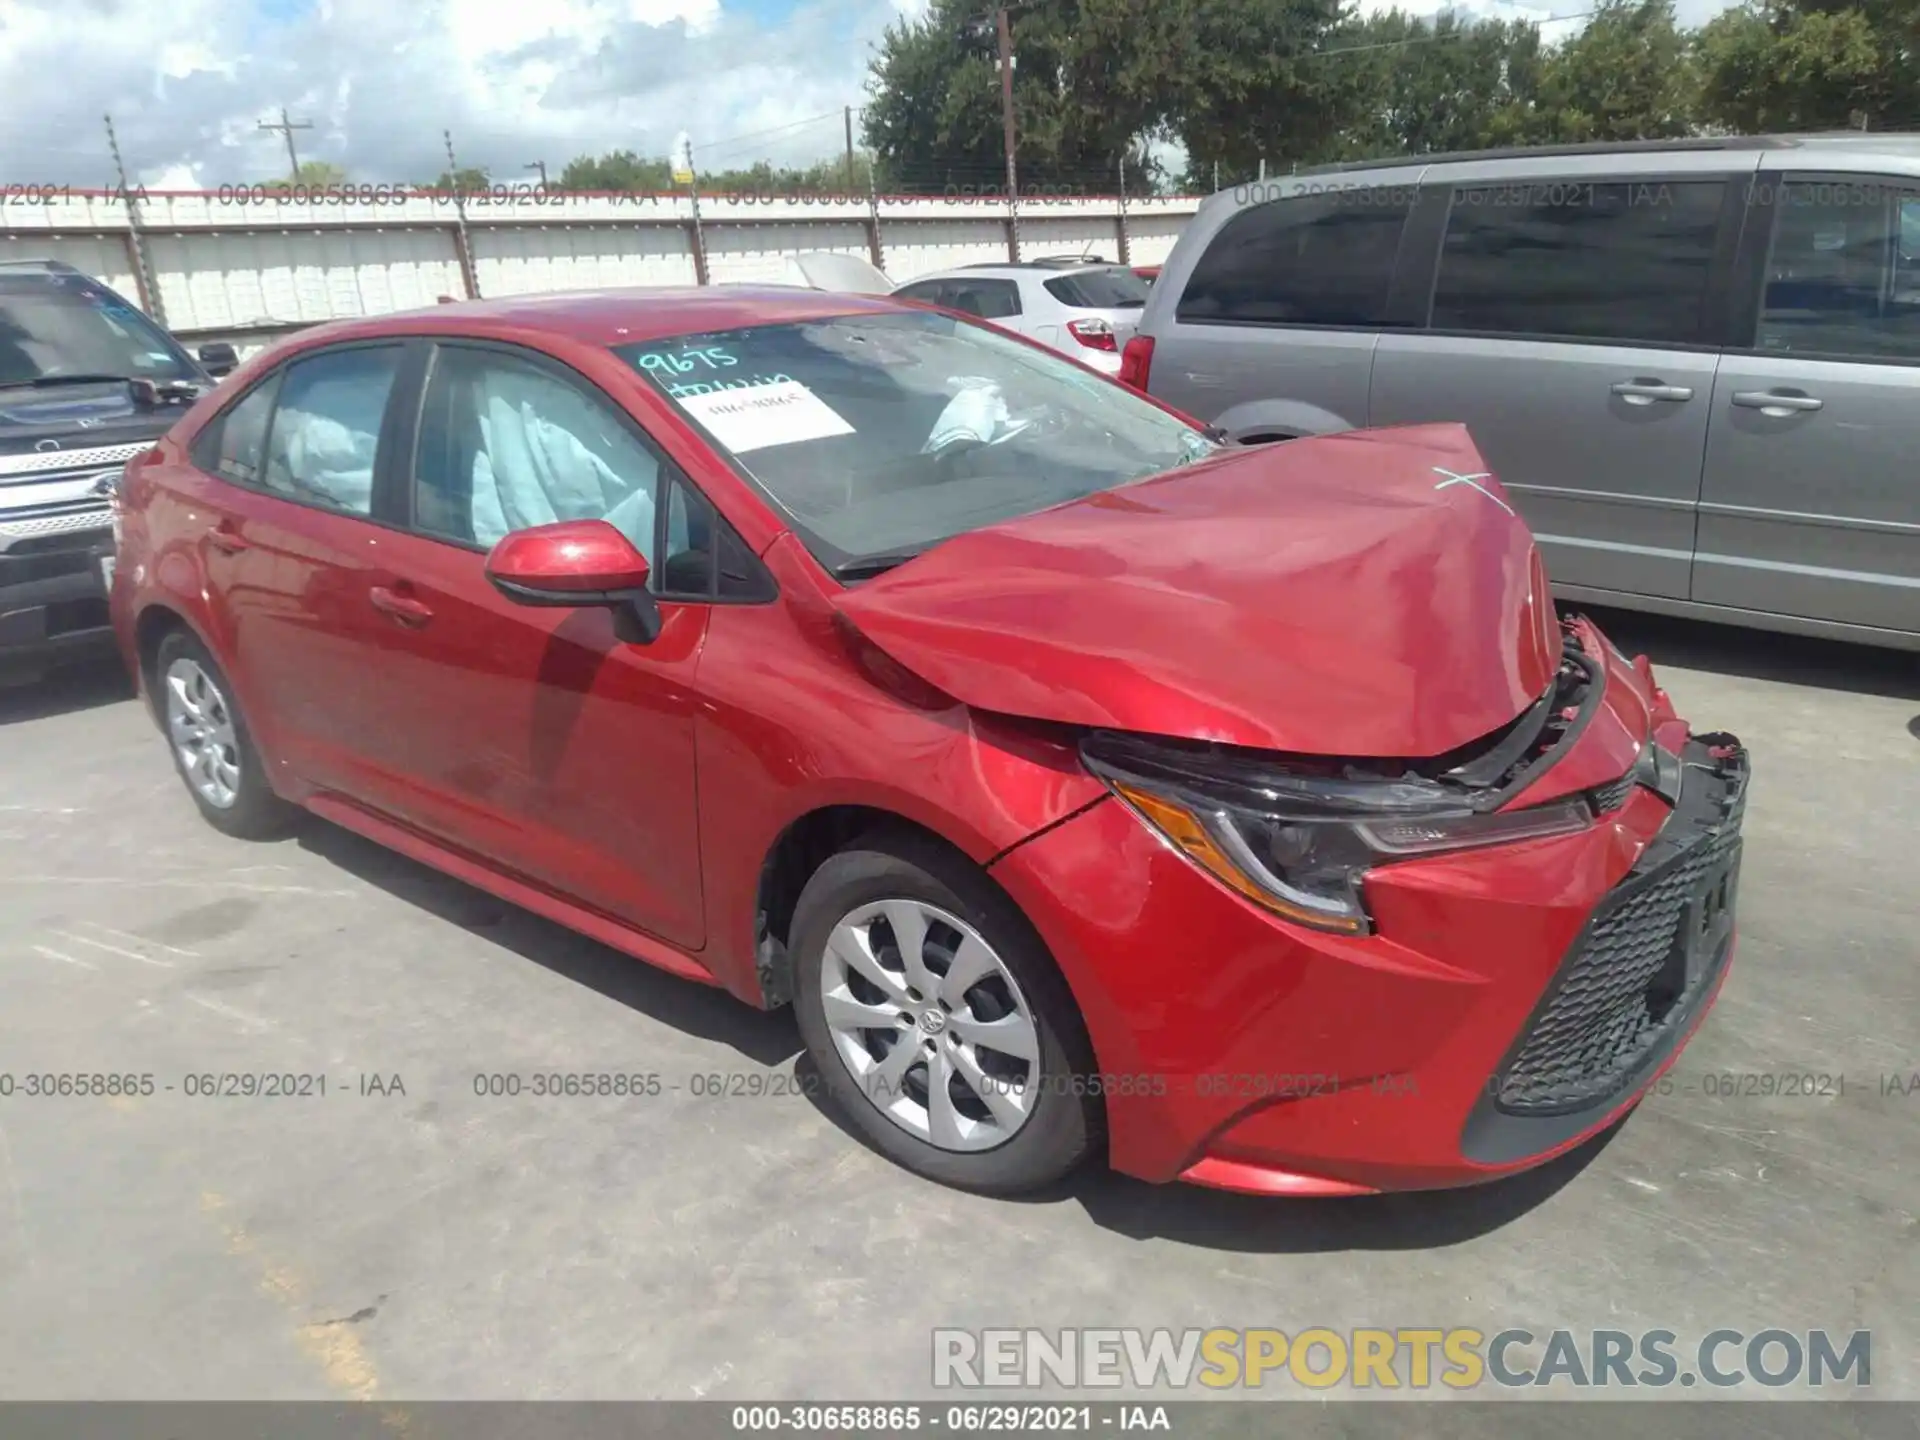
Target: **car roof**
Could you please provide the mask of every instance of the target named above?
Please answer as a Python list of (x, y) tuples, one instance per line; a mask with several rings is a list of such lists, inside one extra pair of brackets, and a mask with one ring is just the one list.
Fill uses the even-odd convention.
[(892, 313), (910, 308), (885, 297), (820, 291), (796, 286), (714, 286), (702, 287), (634, 288), (536, 294), (449, 303), (364, 319), (335, 322), (300, 332), (303, 340), (328, 341), (424, 334), (484, 335), (513, 332), (539, 332), (598, 347), (640, 343), (687, 334), (864, 313)]
[(1920, 134), (1836, 131), (1819, 133), (1705, 137), (1615, 142), (1592, 142), (1403, 155), (1301, 168), (1298, 172), (1269, 177), (1274, 183), (1302, 176), (1466, 162), (1569, 157), (1596, 157), (1681, 151), (1751, 151), (1807, 147), (1848, 150), (1860, 153), (1912, 156), (1920, 153)]
[(985, 262), (937, 270), (913, 277), (902, 285), (916, 284), (923, 281), (943, 279), (978, 278), (1017, 280), (1024, 279), (1044, 279), (1093, 271), (1104, 271), (1128, 268), (1113, 262), (1091, 261), (1055, 262), (1040, 261), (1036, 262)]

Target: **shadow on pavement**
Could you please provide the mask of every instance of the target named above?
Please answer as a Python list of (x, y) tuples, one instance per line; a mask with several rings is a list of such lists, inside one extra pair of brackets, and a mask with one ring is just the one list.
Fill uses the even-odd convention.
[(1920, 656), (1912, 652), (1601, 607), (1563, 606), (1562, 610), (1587, 613), (1629, 658), (1644, 651), (1657, 668), (1671, 667), (1892, 698), (1920, 700)]
[(800, 1051), (801, 1043), (790, 1011), (763, 1012), (741, 1002), (724, 990), (683, 980), (338, 827), (309, 818), (301, 824), (296, 842), (304, 849), (347, 872), (447, 922), (474, 931), (554, 973), (693, 1036), (729, 1046), (758, 1065), (776, 1067)]
[(125, 668), (114, 653), (69, 662), (39, 675), (0, 675), (0, 726), (49, 718), (133, 699), (134, 689)]

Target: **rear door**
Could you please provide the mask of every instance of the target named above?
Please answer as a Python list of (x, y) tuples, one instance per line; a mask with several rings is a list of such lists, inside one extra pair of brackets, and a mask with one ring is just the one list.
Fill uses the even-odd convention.
[(1195, 218), (1209, 228), (1193, 242), (1183, 238), (1152, 293), (1150, 330), (1155, 342), (1149, 380), (1151, 394), (1203, 421), (1219, 424), (1234, 441), (1285, 439), (1364, 425), (1374, 350), (1393, 313), (1395, 262), (1417, 192), (1411, 182), (1417, 171), (1256, 184), (1232, 192), (1230, 205)]
[(1909, 632), (1920, 631), (1920, 318), (1920, 179), (1855, 173), (1765, 175), (1756, 191), (1741, 270), (1752, 277), (1753, 310), (1720, 368), (1713, 399), (1692, 598), (1705, 603)]
[(1463, 165), (1433, 166), (1421, 210), (1431, 218), (1431, 301), (1423, 329), (1387, 334), (1375, 355), (1368, 418), (1373, 425), (1460, 420), (1539, 538), (1553, 581), (1564, 586), (1685, 599), (1689, 593), (1702, 461), (1744, 192), (1723, 152), (1657, 156), (1661, 169), (1634, 174), (1631, 160), (1591, 175), (1552, 169), (1545, 159), (1506, 168), (1493, 181)]
[(226, 632), (224, 656), (258, 713), (276, 759), (314, 785), (353, 795), (368, 790), (365, 747), (375, 673), (362, 646), (366, 591), (389, 535), (372, 521), (375, 478), (387, 447), (387, 405), (407, 352), (402, 341), (343, 345), (305, 354), (260, 382), (196, 438), (195, 465), (208, 476), (195, 499), (206, 525), (199, 542), (216, 619)]
[[(704, 562), (720, 528), (706, 505), (617, 403), (565, 365), (519, 347), (463, 342), (437, 346), (425, 381), (415, 443), (405, 451), (399, 532), (386, 539), (360, 604), (382, 635), (369, 661), (378, 698), (369, 715), (368, 764), (380, 777), (380, 808), (446, 842), (686, 949), (705, 940), (696, 826), (693, 677), (710, 611)], [(502, 536), (529, 525), (596, 517), (618, 526), (649, 557), (661, 603), (663, 630), (650, 645), (617, 640), (610, 611), (530, 608), (506, 601), (484, 577), (485, 554)]]

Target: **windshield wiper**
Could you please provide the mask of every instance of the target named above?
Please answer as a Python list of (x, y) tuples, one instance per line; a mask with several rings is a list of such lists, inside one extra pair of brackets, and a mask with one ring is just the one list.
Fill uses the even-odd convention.
[(922, 551), (915, 550), (877, 554), (853, 558), (832, 567), (830, 572), (836, 579), (844, 581), (871, 578), (897, 567), (918, 556)]
[(131, 377), (117, 374), (99, 373), (76, 373), (44, 376), (28, 380), (13, 380), (0, 382), (0, 387), (9, 388), (27, 387), (42, 388), (79, 384), (126, 383)]

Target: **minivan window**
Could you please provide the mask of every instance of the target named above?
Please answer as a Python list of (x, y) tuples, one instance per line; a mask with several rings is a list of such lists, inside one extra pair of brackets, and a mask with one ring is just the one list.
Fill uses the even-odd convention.
[(1219, 230), (1196, 265), (1178, 304), (1176, 318), (1183, 322), (1266, 323), (1365, 327), (1384, 324), (1399, 242), (1414, 199), (1412, 188), (1331, 190), (1266, 202), (1237, 214)]
[(1756, 346), (1760, 351), (1867, 359), (1920, 360), (1920, 194), (1873, 183), (1794, 181), (1781, 186), (1775, 208), (1774, 230)]
[(1717, 181), (1533, 182), (1460, 188), (1453, 190), (1429, 323), (1435, 330), (1675, 344), (1705, 343), (1710, 339), (1709, 280), (1726, 182)]
[(1114, 267), (1108, 269), (1087, 271), (1051, 278), (1044, 282), (1044, 288), (1056, 299), (1069, 307), (1093, 309), (1138, 309), (1144, 307), (1149, 293), (1147, 284), (1129, 269)]
[(66, 375), (101, 375), (159, 380), (193, 379), (194, 371), (176, 344), (158, 327), (118, 295), (84, 275), (59, 273), (0, 274), (0, 385), (19, 385)]

